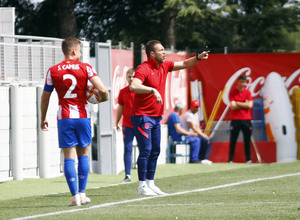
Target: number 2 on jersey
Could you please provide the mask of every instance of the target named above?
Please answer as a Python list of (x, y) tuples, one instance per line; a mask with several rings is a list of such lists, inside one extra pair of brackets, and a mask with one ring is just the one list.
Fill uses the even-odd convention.
[(76, 93), (72, 93), (75, 88), (77, 84), (77, 80), (74, 76), (70, 74), (67, 74), (63, 76), (63, 80), (70, 79), (72, 82), (71, 86), (69, 88), (64, 97), (65, 99), (70, 98), (77, 98), (77, 94)]

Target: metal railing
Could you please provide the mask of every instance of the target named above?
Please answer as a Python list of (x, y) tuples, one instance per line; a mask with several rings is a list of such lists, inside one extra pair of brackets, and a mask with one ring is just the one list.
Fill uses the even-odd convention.
[(32, 36), (12, 35), (0, 35), (0, 84), (8, 84), (12, 82), (18, 82), (24, 84), (35, 84), (40, 83), (44, 81), (46, 72), (48, 68), (65, 59), (61, 50), (61, 45), (62, 39), (55, 38), (37, 37)]

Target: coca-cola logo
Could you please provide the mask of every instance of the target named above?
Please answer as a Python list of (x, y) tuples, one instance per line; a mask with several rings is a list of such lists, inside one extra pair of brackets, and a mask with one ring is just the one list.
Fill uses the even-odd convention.
[(113, 109), (117, 109), (118, 103), (118, 99), (119, 93), (121, 89), (128, 85), (128, 84), (126, 80), (126, 73), (130, 67), (126, 66), (122, 69), (124, 70), (119, 70), (121, 69), (119, 65), (118, 64), (114, 70), (112, 84), (112, 105)]
[[(230, 102), (229, 99), (229, 94), (232, 88), (232, 87), (237, 80), (240, 75), (243, 74), (248, 77), (247, 78), (247, 87), (251, 92), (253, 98), (260, 96), (260, 90), (263, 85), (265, 81), (265, 77), (264, 76), (260, 76), (255, 79), (255, 81), (251, 76), (251, 72), (252, 74), (251, 68), (247, 67), (244, 67), (235, 72), (229, 79), (226, 83), (225, 86), (225, 90), (223, 96), (223, 101), (227, 106)], [(299, 88), (300, 78), (300, 69), (298, 69), (292, 73), (288, 78), (286, 76), (282, 77), (283, 82), (284, 81), (285, 85), (291, 95), (294, 88)], [(297, 81), (297, 76), (298, 78), (298, 85), (296, 85)]]

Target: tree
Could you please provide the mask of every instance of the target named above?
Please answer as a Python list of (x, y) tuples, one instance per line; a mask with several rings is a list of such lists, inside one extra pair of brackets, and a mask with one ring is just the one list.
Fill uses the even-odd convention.
[(253, 52), (266, 51), (272, 51), (272, 48), (280, 48), (295, 47), (296, 43), (292, 44), (291, 32), (295, 32), (299, 26), (299, 2), (288, 0), (272, 0), (268, 1), (252, 0), (217, 0), (208, 2), (200, 0), (187, 1), (179, 0), (171, 0), (166, 2), (170, 8), (177, 10), (175, 22), (176, 24), (176, 48), (183, 50), (187, 47), (198, 49), (207, 45), (210, 47), (221, 48), (225, 46), (232, 48), (256, 48)]
[(267, 1), (251, 0), (227, 0), (227, 6), (239, 4), (241, 9), (232, 11), (233, 12), (229, 15), (238, 19), (239, 21), (236, 27), (236, 39), (231, 42), (233, 47), (240, 47), (257, 48), (256, 52), (269, 50), (271, 48), (285, 48), (289, 46), (289, 33), (292, 32), (297, 31), (297, 27), (299, 23), (299, 14), (300, 10), (299, 6), (299, 2), (286, 0), (271, 0)]
[(50, 0), (46, 0), (40, 3), (36, 6), (27, 0), (0, 0), (0, 7), (15, 7), (16, 18), (15, 27), (15, 33), (22, 35), (31, 35), (63, 38), (69, 36), (73, 36), (77, 38), (78, 34), (75, 15), (74, 8), (74, 0), (66, 0), (62, 1)]
[(57, 14), (59, 22), (60, 35), (62, 38), (69, 37), (77, 37), (78, 33), (77, 28), (77, 24), (75, 16), (74, 7), (74, 0), (65, 0), (63, 1), (55, 1), (57, 10)]
[(147, 40), (153, 38), (160, 38), (160, 30), (156, 27), (159, 22), (159, 17), (156, 12), (162, 8), (164, 1), (156, 0), (145, 0), (141, 2), (140, 0), (115, 0), (105, 1), (87, 0), (85, 1), (78, 1), (76, 8), (76, 16), (81, 37), (85, 37), (90, 40), (95, 41), (105, 41), (110, 38), (115, 45), (121, 40), (124, 44), (128, 44), (132, 41), (139, 43), (143, 43)]
[(141, 43), (145, 44), (148, 40), (155, 39), (160, 40), (166, 48), (174, 47), (179, 50), (194, 49), (193, 51), (204, 49), (206, 45), (212, 48), (222, 48), (226, 46), (233, 49), (244, 48), (256, 48), (253, 52), (266, 51), (273, 48), (288, 48), (299, 51), (299, 25), (300, 3), (296, 0), (270, 0), (266, 1), (254, 0), (145, 0), (108, 0), (104, 1), (92, 0), (69, 0), (63, 1), (45, 0), (35, 6), (30, 1), (22, 0), (0, 0), (1, 6), (16, 7), (16, 34), (45, 36), (62, 38), (68, 36), (84, 37), (94, 46), (94, 42), (104, 42), (110, 38), (115, 46), (120, 40), (125, 46), (134, 41), (137, 50)]
[(62, 1), (50, 0), (44, 0), (43, 2), (39, 3), (35, 9), (36, 15), (36, 21), (31, 25), (35, 26), (35, 35), (53, 37), (63, 38), (72, 36), (73, 37), (78, 37), (77, 23), (76, 22), (74, 7), (74, 0), (66, 0)]

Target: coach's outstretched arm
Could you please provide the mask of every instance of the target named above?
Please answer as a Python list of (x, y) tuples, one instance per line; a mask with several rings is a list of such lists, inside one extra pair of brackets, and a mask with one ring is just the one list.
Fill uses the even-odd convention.
[(109, 98), (109, 92), (107, 88), (102, 81), (99, 76), (95, 76), (91, 78), (90, 81), (97, 90), (99, 91), (101, 99), (101, 102), (107, 101)]
[(210, 51), (205, 51), (200, 54), (197, 54), (196, 56), (189, 58), (183, 61), (175, 62), (174, 63), (173, 71), (182, 70), (180, 69), (190, 68), (194, 66), (197, 62), (201, 60), (208, 59), (208, 56)]

